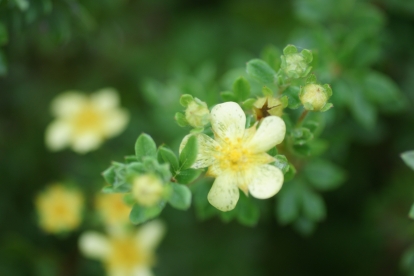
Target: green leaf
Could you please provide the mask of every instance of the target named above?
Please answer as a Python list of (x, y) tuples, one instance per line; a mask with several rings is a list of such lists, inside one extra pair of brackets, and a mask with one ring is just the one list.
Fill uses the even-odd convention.
[(157, 156), (156, 151), (157, 153), (156, 145), (152, 138), (147, 134), (142, 133), (138, 138), (135, 145), (135, 153), (138, 160), (142, 160), (143, 157), (151, 157), (156, 158)]
[(246, 100), (242, 103), (242, 107), (246, 110), (251, 110), (253, 108), (254, 104), (257, 100), (258, 99), (251, 98)]
[(327, 103), (321, 108), (320, 112), (325, 112), (332, 108), (333, 106), (333, 104), (331, 103)]
[(322, 191), (330, 190), (334, 189), (338, 187), (345, 181), (346, 177), (344, 170), (330, 162), (325, 160), (317, 159), (318, 160), (313, 160), (308, 163), (304, 169), (304, 173), (306, 177), (315, 189)]
[(354, 85), (351, 91), (353, 95), (350, 99), (351, 100), (349, 106), (352, 114), (357, 121), (363, 126), (368, 129), (374, 128), (377, 118), (377, 111), (374, 105), (366, 99), (364, 97), (361, 90)]
[(289, 224), (296, 220), (299, 215), (300, 207), (300, 192), (297, 188), (297, 184), (293, 182), (282, 185), (283, 186), (277, 197), (276, 212), (277, 218), (280, 224), (285, 225)]
[(313, 84), (317, 83), (317, 80), (315, 74), (313, 74), (309, 75), (306, 79), (306, 84)]
[(185, 94), (180, 97), (180, 103), (183, 107), (187, 107), (190, 102), (194, 101), (194, 100), (193, 96), (188, 94)]
[(103, 176), (105, 180), (108, 184), (114, 185), (114, 184), (116, 180), (116, 176), (115, 167), (112, 166), (110, 167), (102, 173)]
[(407, 166), (408, 166), (412, 169), (414, 170), (414, 150), (412, 151), (408, 151), (401, 154), (401, 157)]
[(284, 174), (286, 174), (289, 169), (289, 163), (286, 157), (287, 156), (281, 155), (276, 155), (275, 158), (274, 165), (280, 169), (283, 173)]
[(4, 24), (0, 23), (0, 45), (4, 45), (7, 44), (8, 40), (8, 34), (6, 26)]
[(190, 168), (193, 163), (195, 162), (197, 155), (198, 148), (197, 143), (197, 139), (195, 135), (192, 135), (187, 141), (187, 142), (180, 154), (179, 158), (180, 164), (180, 170), (184, 170)]
[(291, 134), (292, 136), (294, 145), (303, 145), (307, 143), (309, 141), (313, 139), (313, 135), (311, 131), (308, 129), (304, 127), (300, 127), (293, 130)]
[(410, 209), (409, 214), (408, 216), (412, 219), (414, 219), (414, 203), (413, 203)]
[(305, 58), (304, 59), (307, 63), (311, 63), (313, 59), (313, 56), (311, 51), (307, 49), (305, 49), (301, 51), (301, 55)]
[(296, 46), (295, 46), (291, 44), (290, 44), (286, 46), (283, 50), (284, 55), (293, 54), (294, 54), (298, 52)]
[(273, 90), (266, 86), (263, 86), (262, 91), (263, 95), (265, 96), (272, 97), (273, 95)]
[(299, 217), (295, 222), (293, 226), (300, 234), (304, 236), (308, 236), (312, 234), (314, 232), (316, 225), (316, 223), (308, 218), (306, 217)]
[(110, 194), (113, 193), (127, 193), (131, 192), (131, 186), (129, 184), (126, 184), (119, 186), (115, 188), (115, 187), (110, 186), (106, 186), (101, 189), (102, 193)]
[(289, 163), (289, 167), (288, 170), (284, 176), (284, 182), (286, 182), (292, 180), (296, 174), (296, 168), (292, 165), (294, 164)]
[(190, 168), (185, 170), (179, 172), (175, 177), (176, 181), (183, 184), (188, 184), (192, 182), (196, 179), (198, 178), (202, 171), (203, 170), (199, 170)]
[(130, 155), (132, 156), (126, 156), (124, 157), (125, 161), (127, 164), (131, 163), (136, 162), (138, 161), (136, 156), (134, 155)]
[(189, 188), (187, 186), (174, 183), (170, 183), (172, 189), (171, 194), (168, 200), (169, 203), (175, 208), (182, 210), (186, 210), (190, 207), (191, 203), (191, 192)]
[(248, 81), (244, 78), (243, 77), (239, 77), (233, 84), (233, 90), (234, 94), (239, 102), (241, 102), (247, 99), (250, 95), (250, 85)]
[[(260, 211), (257, 205), (253, 202), (251, 198), (246, 198), (245, 194), (241, 194), (240, 197), (239, 202), (238, 202), (236, 207), (237, 215), (237, 220), (242, 224), (248, 226), (252, 226), (256, 225), (260, 217)], [(222, 212), (225, 213), (230, 213), (228, 212)]]
[(224, 91), (220, 93), (221, 96), (225, 102), (232, 101), (236, 101), (236, 97), (234, 93), (230, 91)]
[(184, 127), (188, 125), (188, 122), (184, 114), (180, 112), (178, 112), (176, 113), (174, 118), (177, 123), (180, 127)]
[(143, 223), (148, 220), (156, 217), (160, 214), (163, 209), (166, 203), (162, 202), (158, 204), (158, 205), (150, 207), (144, 207), (137, 204), (134, 205), (130, 213), (130, 221), (135, 225)]
[(280, 50), (276, 47), (272, 45), (267, 45), (269, 46), (265, 47), (261, 54), (262, 59), (274, 69), (272, 70), (278, 71), (280, 68), (280, 55), (282, 54)]
[(160, 147), (158, 151), (161, 156), (163, 160), (169, 164), (173, 174), (174, 173), (179, 169), (179, 162), (177, 157), (173, 151), (165, 147)]
[(295, 153), (301, 156), (307, 157), (310, 156), (311, 151), (309, 146), (308, 144), (305, 144), (301, 145), (293, 145), (293, 149)]
[(265, 84), (274, 83), (275, 79), (276, 73), (267, 63), (262, 60), (258, 59), (250, 60), (247, 64), (247, 73), (252, 77), (261, 83)]
[(296, 86), (290, 86), (283, 92), (282, 96), (287, 96), (288, 100), (288, 107), (292, 109), (295, 109), (301, 106), (302, 104), (299, 98), (299, 96), (300, 88)]
[(326, 207), (322, 197), (318, 194), (309, 189), (304, 189), (302, 192), (302, 196), (303, 212), (305, 216), (309, 219), (313, 221), (320, 221), (324, 219), (326, 215)]

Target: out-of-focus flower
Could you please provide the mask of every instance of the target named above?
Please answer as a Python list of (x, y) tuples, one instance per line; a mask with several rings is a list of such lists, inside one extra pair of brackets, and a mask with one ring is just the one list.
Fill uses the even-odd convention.
[(145, 224), (138, 229), (136, 233), (125, 233), (118, 235), (106, 236), (96, 232), (86, 232), (80, 237), (79, 246), (82, 253), (87, 257), (103, 261), (108, 276), (148, 276), (153, 275), (150, 268), (155, 264), (155, 258), (154, 254), (155, 248), (159, 243), (165, 231), (164, 224), (159, 221), (152, 221)]
[(125, 225), (125, 224), (129, 224), (129, 214), (131, 210), (131, 207), (125, 204), (124, 199), (123, 201), (124, 194), (105, 194), (101, 193), (96, 196), (95, 205), (98, 212), (107, 226), (112, 228), (115, 227), (121, 227)]
[(132, 193), (134, 197), (138, 204), (147, 207), (153, 206), (158, 203), (161, 199), (163, 195), (164, 191), (164, 186), (160, 178), (153, 174), (145, 174), (136, 177), (133, 181), (132, 188)]
[(39, 226), (45, 231), (51, 233), (56, 233), (74, 230), (78, 227), (81, 222), (84, 199), (80, 191), (74, 188), (66, 187), (60, 184), (53, 184), (44, 191), (38, 194), (35, 200), (37, 211), (39, 218)]
[(73, 150), (79, 153), (84, 153), (98, 148), (105, 139), (115, 136), (124, 130), (129, 119), (128, 112), (124, 109), (118, 107), (119, 103), (119, 98), (117, 93), (114, 89), (106, 88), (99, 91), (89, 96), (83, 94), (75, 91), (66, 92), (54, 99), (51, 104), (52, 114), (57, 117), (48, 127), (46, 131), (46, 144), (50, 150), (56, 151), (62, 149), (67, 146), (71, 146)]
[[(192, 167), (198, 169), (208, 167), (207, 174), (216, 178), (208, 196), (208, 200), (213, 206), (222, 211), (229, 211), (234, 208), (239, 198), (239, 187), (245, 194), (249, 193), (256, 198), (263, 199), (271, 197), (279, 191), (283, 183), (283, 173), (277, 167), (267, 164), (275, 160), (265, 152), (283, 141), (285, 134), (285, 123), (281, 118), (274, 116), (269, 116), (263, 119), (256, 131), (257, 123), (249, 129), (245, 129), (246, 117), (240, 106), (232, 101), (214, 106), (211, 113), (211, 122), (215, 140), (204, 134), (197, 134), (198, 150), (197, 158)], [(190, 135), (186, 135), (179, 149), (183, 149)]]
[(210, 119), (210, 113), (206, 103), (202, 101), (197, 98), (194, 98), (193, 100), (189, 102), (186, 108), (185, 115), (185, 117), (187, 121), (191, 126), (196, 128), (201, 127), (203, 127), (209, 123)]

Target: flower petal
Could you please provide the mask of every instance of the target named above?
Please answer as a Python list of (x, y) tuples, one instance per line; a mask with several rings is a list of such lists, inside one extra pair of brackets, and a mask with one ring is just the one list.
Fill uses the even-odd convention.
[(69, 142), (72, 131), (72, 128), (70, 124), (63, 120), (56, 120), (49, 125), (46, 130), (46, 134), (45, 141), (47, 146), (50, 150), (55, 151), (59, 150), (65, 147)]
[(131, 276), (152, 276), (154, 275), (152, 271), (151, 271), (149, 267), (143, 266), (138, 266), (134, 268)]
[(166, 231), (165, 226), (166, 225), (159, 220), (153, 220), (141, 226), (137, 232), (136, 239), (137, 244), (147, 252), (149, 252), (153, 251), (155, 247), (159, 244)]
[(196, 169), (208, 167), (215, 162), (215, 158), (214, 156), (216, 151), (220, 146), (215, 140), (208, 136), (204, 134), (191, 134), (184, 137), (180, 145), (179, 152), (181, 153), (191, 135), (196, 135), (197, 139), (198, 147), (198, 151), (196, 160), (191, 167)]
[(267, 165), (262, 165), (257, 167), (253, 173), (252, 182), (248, 186), (249, 191), (252, 196), (259, 199), (264, 199), (269, 198), (276, 194), (281, 188), (284, 180), (283, 174), (281, 170), (274, 166), (265, 164)]
[(58, 96), (52, 101), (51, 106), (51, 110), (52, 114), (58, 117), (64, 117), (71, 116), (75, 114), (80, 110), (84, 108), (84, 106), (88, 104), (88, 98), (84, 95), (76, 91), (68, 91)]
[(98, 148), (102, 142), (102, 138), (100, 134), (99, 133), (91, 132), (88, 132), (84, 133), (78, 134), (73, 138), (72, 145), (72, 149), (76, 152), (82, 154), (83, 154), (89, 151), (94, 150)]
[(214, 107), (211, 112), (211, 122), (214, 133), (224, 140), (226, 138), (233, 140), (238, 138), (242, 138), (245, 130), (246, 118), (245, 114), (242, 109), (237, 103), (233, 102), (227, 102), (225, 103), (219, 104)]
[(116, 90), (112, 88), (104, 88), (91, 95), (91, 102), (95, 108), (96, 108), (100, 110), (110, 110), (117, 107), (119, 104), (119, 98), (118, 94)]
[(86, 232), (80, 236), (79, 241), (79, 247), (81, 252), (87, 257), (95, 259), (102, 260), (109, 256), (111, 249), (110, 243), (107, 238), (103, 235), (97, 232), (91, 232)]
[(239, 192), (238, 187), (236, 181), (238, 180), (230, 174), (222, 174), (216, 178), (211, 189), (210, 190), (208, 196), (208, 202), (216, 208), (224, 212), (229, 211), (234, 209), (238, 201), (239, 197)]
[(128, 122), (129, 118), (129, 113), (124, 109), (114, 109), (116, 110), (109, 111), (104, 122), (104, 131), (107, 137), (111, 137), (115, 136), (124, 130)]
[(256, 153), (261, 152), (265, 152), (278, 144), (282, 142), (285, 136), (286, 128), (284, 121), (280, 117), (274, 116), (271, 116), (264, 118), (259, 127), (257, 131), (252, 138), (247, 144), (247, 145), (252, 151)]

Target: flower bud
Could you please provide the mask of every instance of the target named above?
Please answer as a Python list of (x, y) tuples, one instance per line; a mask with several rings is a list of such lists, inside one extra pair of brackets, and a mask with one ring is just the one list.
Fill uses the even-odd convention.
[(325, 111), (333, 105), (327, 103), (328, 99), (332, 95), (332, 91), (328, 84), (322, 85), (310, 83), (301, 88), (299, 96), (301, 102), (307, 110), (320, 111)]
[(284, 50), (284, 55), (281, 56), (281, 68), (289, 78), (296, 78), (305, 77), (310, 72), (311, 68), (310, 64), (313, 58), (312, 53), (308, 50), (302, 50), (299, 54), (296, 47), (292, 45), (288, 45)]
[(257, 120), (259, 120), (263, 118), (271, 115), (281, 117), (283, 113), (283, 110), (284, 106), (279, 98), (271, 97), (262, 97), (257, 99), (253, 105), (253, 110), (255, 114)]
[(132, 186), (132, 192), (133, 196), (139, 205), (146, 206), (144, 207), (149, 207), (153, 206), (158, 203), (161, 199), (164, 192), (164, 186), (160, 178), (155, 175), (151, 174), (145, 174), (136, 177), (133, 181)]
[(196, 98), (193, 99), (195, 100), (188, 102), (187, 107), (185, 111), (185, 117), (189, 125), (196, 128), (200, 128), (205, 126), (205, 125), (209, 123), (210, 119), (210, 113), (206, 103)]

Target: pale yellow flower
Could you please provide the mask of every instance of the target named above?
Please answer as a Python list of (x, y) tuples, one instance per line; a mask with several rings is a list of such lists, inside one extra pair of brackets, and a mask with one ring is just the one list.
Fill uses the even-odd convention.
[(129, 118), (127, 111), (118, 107), (119, 103), (119, 97), (115, 90), (110, 88), (105, 88), (89, 96), (83, 94), (75, 91), (66, 92), (52, 101), (51, 107), (53, 115), (57, 117), (48, 127), (46, 131), (46, 144), (50, 150), (56, 151), (60, 150), (67, 146), (71, 146), (73, 150), (79, 153), (84, 153), (98, 148), (105, 139), (115, 136), (124, 130)]
[(76, 189), (66, 187), (60, 184), (53, 184), (37, 196), (35, 202), (39, 219), (39, 226), (45, 231), (51, 233), (56, 233), (73, 230), (77, 228), (81, 222), (84, 199), (80, 191)]
[(96, 196), (95, 205), (97, 210), (104, 222), (108, 227), (121, 227), (126, 225), (124, 224), (129, 224), (129, 216), (131, 209), (131, 207), (125, 204), (123, 200), (124, 194), (105, 194), (101, 193)]
[(165, 231), (164, 224), (159, 221), (152, 221), (145, 224), (138, 229), (136, 233), (129, 232), (125, 232), (119, 235), (106, 236), (96, 232), (86, 232), (80, 237), (79, 246), (82, 253), (87, 257), (102, 261), (105, 267), (108, 276), (148, 276), (153, 275), (150, 268), (155, 264), (155, 258), (154, 254), (155, 248), (159, 243)]
[[(204, 134), (197, 134), (198, 148), (197, 158), (192, 167), (197, 169), (208, 167), (207, 174), (216, 178), (208, 195), (208, 200), (213, 206), (222, 211), (230, 211), (234, 208), (239, 198), (239, 187), (246, 195), (250, 193), (254, 198), (265, 199), (271, 197), (279, 191), (283, 183), (283, 173), (277, 167), (270, 165), (274, 158), (265, 153), (283, 141), (286, 127), (284, 121), (276, 116), (268, 116), (262, 120), (256, 131), (257, 123), (249, 129), (245, 129), (246, 119), (245, 113), (237, 103), (231, 102), (215, 105), (211, 112), (211, 123), (215, 138), (215, 140)], [(184, 147), (190, 135), (186, 135), (179, 149)]]

